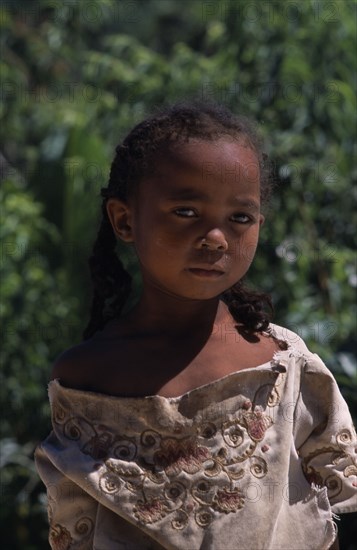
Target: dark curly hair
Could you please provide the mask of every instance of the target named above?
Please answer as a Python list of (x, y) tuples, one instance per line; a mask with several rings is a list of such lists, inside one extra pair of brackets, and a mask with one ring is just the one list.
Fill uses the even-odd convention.
[[(261, 139), (254, 124), (244, 116), (236, 116), (223, 106), (210, 103), (194, 102), (186, 103), (182, 102), (159, 111), (136, 126), (116, 148), (116, 154), (111, 166), (108, 186), (101, 189), (102, 203), (102, 219), (89, 263), (94, 291), (89, 323), (83, 333), (83, 339), (88, 339), (108, 321), (119, 316), (129, 296), (131, 289), (131, 279), (116, 251), (116, 238), (107, 214), (106, 203), (108, 198), (116, 198), (126, 201), (135, 191), (142, 178), (155, 169), (154, 158), (176, 144), (186, 142), (191, 138), (196, 138), (206, 141), (212, 141), (223, 137), (243, 141), (256, 152), (260, 167), (261, 180), (260, 191), (262, 204), (267, 204), (272, 188), (271, 171), (267, 156), (263, 152)], [(223, 293), (221, 298), (228, 306), (230, 312), (245, 334), (254, 338), (254, 333), (267, 331), (270, 320), (270, 315), (273, 310), (270, 295), (250, 290), (240, 281)]]

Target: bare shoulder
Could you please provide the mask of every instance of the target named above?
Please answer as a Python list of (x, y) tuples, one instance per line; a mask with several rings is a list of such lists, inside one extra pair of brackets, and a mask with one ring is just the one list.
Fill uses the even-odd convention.
[(116, 342), (115, 346), (109, 344), (103, 338), (92, 338), (70, 348), (57, 357), (53, 365), (51, 375), (51, 380), (58, 379), (63, 386), (81, 390), (91, 390), (96, 388), (96, 381), (101, 373), (103, 374), (114, 361), (119, 368), (120, 347)]
[(57, 357), (53, 364), (50, 378), (51, 380), (58, 379), (63, 386), (79, 389), (90, 389), (96, 371), (103, 362), (102, 351), (101, 346), (94, 340), (90, 340), (76, 345), (66, 350)]
[(91, 338), (80, 343), (66, 350), (57, 357), (53, 364), (50, 380), (58, 379), (62, 385), (76, 389), (87, 390), (96, 390), (102, 386), (106, 375), (112, 376), (114, 369), (119, 375), (124, 356), (123, 341), (121, 331), (112, 329), (117, 325), (109, 322), (103, 329), (95, 333)]

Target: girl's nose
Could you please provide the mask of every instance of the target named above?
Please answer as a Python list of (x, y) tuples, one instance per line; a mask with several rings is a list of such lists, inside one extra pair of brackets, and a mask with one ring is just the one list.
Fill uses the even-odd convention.
[(198, 244), (198, 249), (203, 249), (225, 251), (228, 249), (228, 244), (222, 231), (218, 229), (214, 229), (209, 231), (204, 238), (200, 238)]

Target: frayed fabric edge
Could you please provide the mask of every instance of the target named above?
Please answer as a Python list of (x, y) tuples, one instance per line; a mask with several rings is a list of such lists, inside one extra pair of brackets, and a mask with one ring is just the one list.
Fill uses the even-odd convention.
[(318, 509), (326, 511), (330, 514), (330, 518), (327, 519), (327, 530), (326, 539), (330, 536), (332, 536), (332, 539), (326, 540), (325, 546), (320, 550), (328, 550), (335, 541), (337, 537), (338, 533), (338, 526), (334, 520), (340, 520), (339, 516), (333, 513), (330, 502), (328, 498), (327, 487), (325, 486), (322, 487), (312, 482), (311, 487)]

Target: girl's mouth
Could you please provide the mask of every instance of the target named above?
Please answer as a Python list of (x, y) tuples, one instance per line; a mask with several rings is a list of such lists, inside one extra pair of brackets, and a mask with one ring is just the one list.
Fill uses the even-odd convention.
[(187, 270), (196, 276), (206, 278), (218, 278), (225, 274), (224, 273), (224, 272), (218, 270), (212, 269), (192, 268), (190, 268)]

